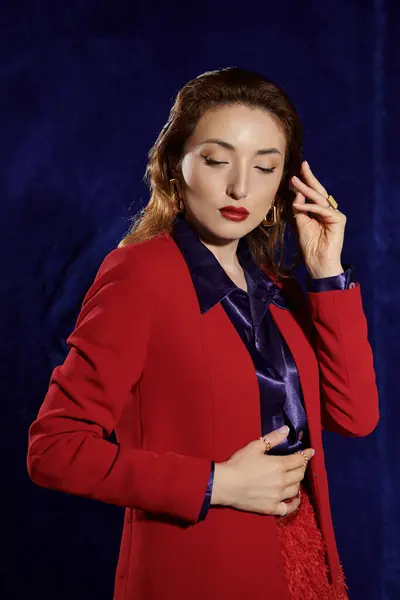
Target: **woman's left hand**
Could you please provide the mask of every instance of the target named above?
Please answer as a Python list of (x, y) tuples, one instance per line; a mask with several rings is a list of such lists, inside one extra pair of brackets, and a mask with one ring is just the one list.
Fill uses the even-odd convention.
[[(298, 232), (300, 246), (309, 275), (313, 278), (319, 278), (328, 277), (342, 273), (341, 254), (343, 246), (346, 221), (346, 216), (338, 210), (333, 209), (327, 201), (328, 194), (326, 190), (313, 174), (307, 162), (303, 161), (301, 170), (304, 181), (292, 176), (291, 183), (297, 193), (293, 205), (293, 210)], [(307, 213), (312, 213), (316, 218), (309, 217)], [(305, 203), (306, 198), (314, 203)]]

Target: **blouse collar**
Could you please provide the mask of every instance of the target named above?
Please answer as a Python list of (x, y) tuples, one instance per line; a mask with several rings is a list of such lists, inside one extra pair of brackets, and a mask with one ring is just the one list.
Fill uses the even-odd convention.
[[(173, 225), (172, 237), (180, 249), (188, 266), (197, 295), (201, 312), (205, 313), (233, 292), (238, 290), (242, 291), (230, 278), (221, 266), (214, 255), (201, 241), (193, 225), (182, 215), (177, 215)], [(266, 273), (260, 269), (253, 258), (246, 237), (239, 239), (237, 253), (240, 263), (244, 270), (248, 287), (248, 294), (266, 303), (271, 302), (281, 308), (290, 309), (290, 305), (279, 288)]]

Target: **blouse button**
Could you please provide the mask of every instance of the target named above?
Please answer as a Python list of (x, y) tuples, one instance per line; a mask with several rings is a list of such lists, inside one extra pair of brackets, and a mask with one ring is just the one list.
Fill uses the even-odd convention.
[(304, 434), (305, 433), (301, 430), (298, 435), (298, 439), (300, 442), (303, 438)]

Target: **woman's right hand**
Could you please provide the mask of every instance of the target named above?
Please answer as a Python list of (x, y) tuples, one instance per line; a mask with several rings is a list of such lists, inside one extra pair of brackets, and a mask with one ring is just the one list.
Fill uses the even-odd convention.
[[(262, 438), (251, 442), (236, 452), (225, 462), (215, 464), (214, 481), (211, 500), (211, 505), (218, 505), (229, 506), (245, 511), (278, 516), (282, 514), (282, 501), (292, 498), (291, 502), (286, 503), (288, 515), (296, 510), (300, 503), (300, 498), (296, 497), (307, 466), (304, 455), (308, 460), (314, 455), (314, 450), (310, 448), (304, 450), (304, 454), (295, 453), (283, 456), (266, 455), (266, 445)], [(287, 436), (288, 430), (283, 434), (277, 429), (266, 435), (272, 447), (279, 445)]]

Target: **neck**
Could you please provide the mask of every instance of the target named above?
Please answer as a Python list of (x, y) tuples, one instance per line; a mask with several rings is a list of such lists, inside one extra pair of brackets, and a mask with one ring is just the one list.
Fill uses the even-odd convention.
[(212, 252), (220, 264), (225, 270), (229, 271), (233, 271), (238, 268), (240, 268), (240, 264), (237, 255), (238, 240), (229, 241), (224, 244), (215, 245), (206, 240), (205, 240), (200, 237), (200, 241)]
[(213, 236), (207, 231), (196, 223), (193, 223), (186, 214), (186, 218), (195, 228), (200, 240), (214, 255), (223, 268), (228, 271), (233, 271), (236, 269), (241, 269), (237, 254), (239, 239), (227, 240), (222, 240)]

